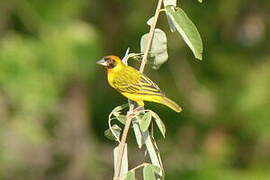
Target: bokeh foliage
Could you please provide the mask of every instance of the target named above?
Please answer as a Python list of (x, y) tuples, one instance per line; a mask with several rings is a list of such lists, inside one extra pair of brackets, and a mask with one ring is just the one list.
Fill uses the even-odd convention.
[[(110, 54), (123, 55), (128, 46), (135, 52), (139, 52), (140, 36), (147, 32), (149, 27), (144, 23), (154, 10), (157, 1), (122, 1), (118, 0), (104, 1), (93, 1), (81, 0), (75, 1), (51, 0), (47, 1), (35, 0), (13, 0), (9, 1), (0, 1), (0, 151), (0, 179), (107, 179), (112, 176), (111, 151), (112, 147), (102, 134), (107, 127), (107, 116), (113, 107), (125, 103), (125, 99), (108, 87), (103, 71), (94, 62), (104, 55)], [(269, 12), (270, 4), (269, 0), (253, 1), (236, 0), (216, 1), (204, 1), (201, 5), (196, 1), (182, 0), (180, 5), (195, 23), (204, 41), (204, 62), (194, 61), (192, 54), (176, 33), (167, 33), (169, 61), (161, 67), (159, 71), (154, 71), (147, 67), (146, 74), (164, 89), (166, 95), (183, 106), (184, 111), (179, 115), (162, 106), (150, 103), (145, 104), (158, 113), (167, 125), (167, 138), (158, 142), (168, 179), (187, 179), (191, 180), (232, 179), (269, 179), (270, 163), (270, 53)], [(162, 15), (158, 27), (168, 32), (166, 15)], [(134, 152), (137, 156), (130, 159), (135, 166), (144, 155)], [(131, 144), (129, 152), (133, 151)]]

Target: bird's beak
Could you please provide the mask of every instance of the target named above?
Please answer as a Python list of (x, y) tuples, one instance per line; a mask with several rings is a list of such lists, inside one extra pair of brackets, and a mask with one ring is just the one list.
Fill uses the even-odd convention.
[(106, 61), (103, 59), (100, 60), (96, 62), (96, 63), (103, 66), (107, 66), (108, 65)]

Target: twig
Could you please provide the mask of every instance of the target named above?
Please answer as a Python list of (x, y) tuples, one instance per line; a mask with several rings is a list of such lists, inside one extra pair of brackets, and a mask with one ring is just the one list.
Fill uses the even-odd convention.
[(128, 113), (127, 114), (127, 118), (126, 122), (121, 139), (119, 146), (118, 154), (116, 164), (115, 172), (114, 176), (114, 180), (117, 180), (120, 174), (121, 169), (121, 165), (123, 157), (124, 150), (126, 142), (127, 135), (129, 130), (130, 125), (133, 118), (134, 117), (133, 114), (129, 114), (133, 112), (133, 107), (132, 105)]
[(153, 35), (154, 37), (154, 32), (156, 25), (159, 15), (162, 3), (163, 0), (159, 0), (158, 3), (155, 13), (153, 21), (150, 27), (150, 31), (149, 33), (146, 47), (143, 58), (140, 68), (140, 72), (143, 73), (145, 65), (147, 61), (147, 57), (152, 43)]
[[(114, 177), (113, 179), (115, 180), (119, 179), (120, 172), (121, 168), (121, 164), (123, 156), (127, 136), (131, 122), (133, 118), (132, 113), (133, 115), (134, 111), (133, 102), (130, 102), (130, 109), (128, 113), (126, 122), (121, 139), (121, 141), (119, 145), (119, 151), (118, 153), (116, 165)], [(143, 73), (145, 65), (146, 64), (148, 55), (151, 45), (154, 34), (154, 32), (157, 22), (162, 3), (163, 0), (159, 0), (158, 3), (155, 13), (153, 22), (150, 27), (150, 30), (147, 42), (146, 50), (145, 50), (142, 62), (140, 66), (140, 72)]]

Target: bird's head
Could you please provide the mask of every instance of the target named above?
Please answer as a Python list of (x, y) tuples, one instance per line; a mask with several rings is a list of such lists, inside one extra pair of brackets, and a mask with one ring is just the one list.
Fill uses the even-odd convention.
[(97, 64), (104, 66), (107, 70), (115, 70), (119, 69), (124, 66), (124, 64), (121, 59), (117, 56), (110, 55), (112, 56), (106, 56), (100, 60), (96, 62), (98, 63)]

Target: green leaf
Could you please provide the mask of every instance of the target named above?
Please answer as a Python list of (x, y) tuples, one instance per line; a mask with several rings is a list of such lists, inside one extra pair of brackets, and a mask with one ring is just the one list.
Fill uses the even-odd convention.
[(147, 21), (147, 25), (151, 26), (154, 20), (154, 17), (152, 17)]
[(139, 148), (141, 148), (144, 143), (144, 142), (141, 130), (140, 129), (138, 118), (136, 120), (132, 120), (133, 129), (136, 139), (137, 143)]
[(172, 6), (176, 6), (177, 0), (163, 0), (163, 3), (165, 7), (171, 5)]
[(152, 117), (150, 112), (146, 112), (142, 118), (141, 118), (139, 122), (140, 126), (140, 127), (143, 132), (147, 130), (151, 122)]
[(158, 127), (164, 138), (165, 138), (166, 130), (166, 128), (163, 122), (160, 118), (155, 112), (151, 111), (151, 114), (155, 121)]
[(111, 140), (115, 140), (119, 139), (121, 134), (121, 130), (122, 130), (118, 125), (114, 124), (112, 127), (112, 129), (114, 133), (114, 135), (110, 129), (107, 129), (104, 133), (104, 134), (107, 138)]
[(198, 2), (202, 3), (204, 1), (202, 0), (198, 0)]
[[(171, 32), (175, 32), (176, 30), (175, 26), (174, 26), (173, 22), (169, 16), (170, 15), (166, 12), (167, 19)], [(174, 0), (163, 0), (164, 7), (169, 6), (175, 7), (176, 6), (176, 2), (178, 1)]]
[(121, 123), (125, 125), (126, 121), (126, 119), (127, 119), (125, 115), (121, 115), (121, 114), (117, 116), (116, 115), (116, 119), (121, 122)]
[(161, 168), (155, 165), (151, 164), (149, 165), (157, 175), (158, 174), (159, 174), (161, 170)]
[(116, 117), (120, 115), (120, 111), (121, 111), (129, 106), (127, 105), (129, 104), (124, 104), (119, 106), (118, 106), (113, 109), (111, 113), (115, 116), (116, 116)]
[[(152, 66), (153, 69), (157, 69), (164, 63), (168, 60), (167, 45), (167, 38), (165, 32), (164, 32), (160, 29), (155, 28), (154, 34), (152, 42), (150, 49), (149, 55), (150, 55), (155, 58)], [(142, 35), (142, 37), (140, 43), (141, 48), (141, 52), (144, 53), (145, 51), (148, 40), (148, 37), (149, 33)], [(152, 23), (150, 22), (148, 21), (148, 23)], [(150, 20), (151, 22), (151, 19)]]
[(146, 165), (143, 170), (143, 174), (144, 180), (156, 180), (155, 175), (155, 173), (152, 167), (148, 165)]
[(125, 180), (136, 180), (135, 175), (135, 171), (128, 171), (127, 176), (126, 174)]
[[(161, 170), (162, 168), (162, 164), (159, 152), (157, 146), (156, 148), (155, 140), (149, 135), (149, 131), (145, 131), (143, 134), (143, 137), (145, 142), (146, 148), (152, 164), (160, 168)], [(163, 176), (163, 172), (161, 171), (159, 172), (158, 173), (159, 176)]]
[(201, 37), (196, 27), (186, 14), (181, 8), (175, 8), (172, 6), (166, 6), (166, 11), (173, 22), (177, 30), (180, 34), (187, 45), (189, 46), (193, 53), (195, 57), (196, 58), (202, 60), (202, 58), (203, 46)]

